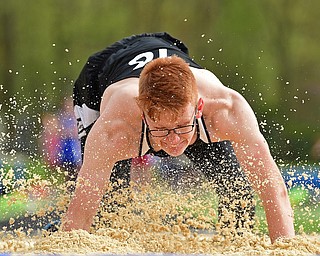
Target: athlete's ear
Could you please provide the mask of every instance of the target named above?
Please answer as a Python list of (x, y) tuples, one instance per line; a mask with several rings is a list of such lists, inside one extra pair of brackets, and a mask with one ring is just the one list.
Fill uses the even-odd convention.
[(197, 110), (196, 114), (196, 118), (201, 118), (204, 106), (204, 102), (202, 98), (201, 97), (198, 101), (196, 109)]

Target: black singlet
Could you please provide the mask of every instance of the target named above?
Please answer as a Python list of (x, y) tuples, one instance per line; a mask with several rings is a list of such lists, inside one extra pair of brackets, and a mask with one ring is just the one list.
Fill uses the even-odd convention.
[(125, 38), (113, 44), (105, 49), (90, 56), (87, 61), (74, 85), (74, 94), (75, 113), (78, 123), (78, 133), (80, 138), (86, 137), (91, 127), (99, 116), (100, 105), (102, 96), (107, 87), (112, 84), (121, 80), (132, 77), (139, 77), (143, 67), (149, 62), (156, 58), (176, 55), (182, 58), (192, 67), (201, 68), (201, 66), (194, 62), (188, 55), (188, 48), (179, 40), (164, 32), (162, 33), (146, 33)]
[[(74, 93), (75, 113), (78, 123), (79, 136), (81, 140), (82, 148), (84, 148), (86, 138), (93, 124), (100, 115), (99, 109), (103, 93), (109, 85), (121, 80), (132, 77), (139, 77), (141, 71), (145, 64), (156, 58), (170, 56), (174, 54), (184, 59), (191, 67), (202, 68), (189, 57), (187, 47), (180, 41), (172, 37), (166, 33), (155, 33), (151, 34), (143, 34), (125, 38), (104, 49), (104, 50), (90, 56), (74, 85)], [(244, 209), (239, 202), (244, 199), (252, 201), (252, 191), (249, 183), (244, 173), (241, 169), (230, 141), (211, 142), (207, 133), (208, 142), (204, 142), (199, 135), (195, 143), (187, 148), (184, 154), (190, 161), (190, 168), (199, 169), (208, 179), (216, 184), (219, 197), (219, 216), (224, 208), (235, 212), (238, 219), (240, 219), (246, 214), (253, 215), (254, 211), (254, 207), (250, 202)], [(130, 171), (131, 159), (116, 162), (111, 174), (111, 182), (115, 182), (121, 179), (126, 180), (122, 185), (129, 184), (130, 179)], [(163, 151), (156, 152), (151, 148), (149, 143), (149, 154), (165, 158), (170, 157)], [(144, 128), (142, 128), (141, 144), (143, 142), (144, 133), (143, 135)], [(199, 132), (199, 125), (197, 120), (197, 131)], [(140, 146), (140, 156), (142, 153), (142, 146)]]

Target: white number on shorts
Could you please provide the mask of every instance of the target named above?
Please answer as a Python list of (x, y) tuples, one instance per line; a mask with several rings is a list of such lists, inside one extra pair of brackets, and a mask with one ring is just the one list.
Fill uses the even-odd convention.
[[(128, 64), (131, 66), (136, 65), (133, 69), (134, 70), (144, 67), (146, 64), (154, 59), (154, 55), (153, 52), (145, 52), (143, 53), (142, 53), (133, 58)], [(159, 58), (166, 57), (168, 56), (167, 49), (159, 49)]]

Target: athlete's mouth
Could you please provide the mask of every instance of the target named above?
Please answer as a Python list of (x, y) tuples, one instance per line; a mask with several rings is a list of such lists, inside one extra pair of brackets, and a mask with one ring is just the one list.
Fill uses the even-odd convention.
[(183, 142), (182, 140), (181, 142), (180, 142), (177, 144), (175, 144), (165, 143), (166, 148), (175, 150), (180, 148), (182, 146)]

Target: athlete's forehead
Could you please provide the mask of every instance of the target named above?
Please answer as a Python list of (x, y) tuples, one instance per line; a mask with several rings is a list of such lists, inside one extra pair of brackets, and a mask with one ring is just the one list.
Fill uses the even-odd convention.
[(165, 128), (169, 128), (186, 125), (189, 124), (193, 117), (195, 113), (195, 107), (190, 104), (189, 105), (181, 109), (178, 113), (178, 114), (169, 110), (164, 110), (160, 112), (158, 118), (154, 120), (153, 121), (150, 117), (146, 115), (145, 117), (147, 120), (148, 124), (152, 125), (153, 127), (158, 129)]

